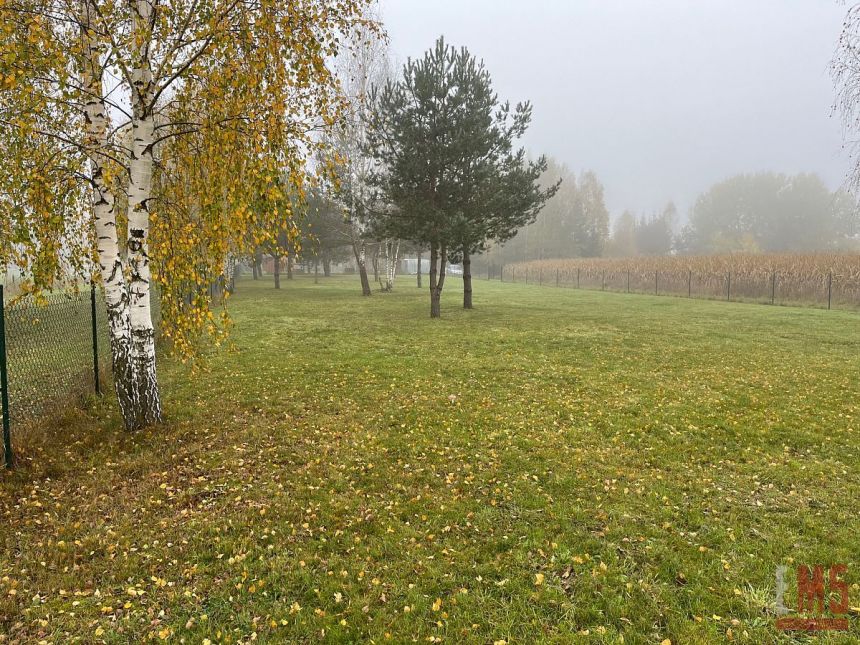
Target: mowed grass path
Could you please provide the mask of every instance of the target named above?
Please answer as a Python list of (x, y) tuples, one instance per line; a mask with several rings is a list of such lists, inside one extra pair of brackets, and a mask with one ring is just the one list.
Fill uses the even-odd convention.
[[(160, 365), (167, 424), (131, 437), (122, 433), (111, 401), (94, 402), (24, 443), (32, 464), (0, 479), (0, 633), (9, 641), (88, 642), (272, 642), (623, 643), (791, 642), (776, 630), (771, 609), (777, 565), (847, 563), (852, 607), (860, 606), (860, 321), (857, 314), (476, 282), (475, 311), (461, 311), (459, 281), (452, 277), (443, 299), (443, 320), (430, 321), (428, 295), (404, 278), (395, 293), (360, 297), (356, 278), (298, 279), (277, 293), (268, 282), (241, 281), (232, 303), (235, 350), (212, 353), (199, 374), (165, 358)], [(819, 642), (858, 642), (860, 619), (855, 608), (849, 634), (825, 636)], [(792, 570), (785, 603), (796, 604)]]

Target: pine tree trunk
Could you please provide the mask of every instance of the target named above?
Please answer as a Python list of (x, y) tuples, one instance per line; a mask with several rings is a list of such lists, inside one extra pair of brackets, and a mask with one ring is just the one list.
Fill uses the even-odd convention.
[(447, 267), (448, 261), (447, 250), (445, 244), (440, 245), (440, 258), (439, 262), (440, 266), (439, 271), (439, 276), (437, 280), (437, 290), (439, 295), (439, 299), (441, 302), (441, 296), (447, 273)]
[(438, 250), (436, 244), (431, 244), (430, 251), (429, 283), (430, 295), (430, 318), (437, 318), (441, 316), (440, 297), (439, 299), (436, 285), (437, 281)]
[(287, 256), (287, 260), (286, 264), (287, 270), (287, 280), (293, 280), (293, 258), (292, 254), (288, 250)]
[(422, 252), (419, 250), (417, 254), (417, 288), (422, 288)]
[(279, 255), (275, 255), (273, 258), (274, 289), (281, 289), (280, 280), (280, 273), (281, 261)]
[(431, 291), (431, 309), (430, 318), (441, 318), (441, 294), (435, 289)]
[(430, 254), (430, 281), (431, 303), (431, 318), (437, 318), (441, 317), (441, 296), (444, 284), (447, 259), (447, 252), (444, 243), (439, 249), (432, 243)]
[(148, 57), (150, 49), (148, 34), (152, 12), (151, 0), (138, 0), (134, 17), (134, 32), (140, 35), (140, 56), (132, 73), (132, 140), (129, 171), (128, 206), (128, 229), (127, 252), (129, 271), (129, 299), (131, 330), (131, 354), (135, 401), (133, 428), (140, 428), (160, 422), (162, 414), (156, 372), (155, 337), (151, 313), (151, 272), (149, 262), (149, 207), (152, 196), (152, 183), (154, 135), (154, 118), (152, 113), (151, 76)]
[(331, 260), (328, 258), (323, 258), (323, 273), (325, 278), (331, 277)]
[(254, 280), (258, 280), (258, 266), (256, 260), (256, 259), (252, 262), (252, 268), (253, 278)]
[(463, 257), (463, 276), (464, 296), (463, 305), (464, 309), (472, 309), (472, 286), (471, 263), (471, 259), (468, 253), (464, 250)]

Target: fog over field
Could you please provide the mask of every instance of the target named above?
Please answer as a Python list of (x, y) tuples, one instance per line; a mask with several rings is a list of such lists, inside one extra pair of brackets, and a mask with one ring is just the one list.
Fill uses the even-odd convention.
[(683, 219), (699, 194), (716, 182), (735, 174), (769, 170), (789, 174), (816, 172), (832, 191), (841, 186), (849, 166), (838, 116), (831, 116), (834, 94), (829, 68), (847, 6), (831, 0), (710, 0), (698, 3), (687, 0), (533, 0), (383, 0), (382, 15), (396, 60), (420, 56), (442, 33), (454, 45), (465, 45), (491, 69), (495, 87), (502, 99), (533, 101), (534, 119), (524, 141), (533, 154), (547, 154), (579, 171), (592, 168), (605, 185), (607, 207), (614, 218), (625, 210), (655, 212), (673, 199)]
[(0, 599), (0, 645), (30, 643), (579, 645), (860, 644), (860, 0), (9, 0), (0, 0)]

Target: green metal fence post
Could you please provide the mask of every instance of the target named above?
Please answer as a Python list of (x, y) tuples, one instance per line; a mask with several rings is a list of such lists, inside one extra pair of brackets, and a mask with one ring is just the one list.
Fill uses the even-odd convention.
[(12, 468), (14, 461), (11, 444), (10, 415), (8, 391), (7, 357), (6, 350), (5, 327), (5, 310), (3, 284), (0, 284), (0, 404), (2, 404), (2, 422), (4, 453), (4, 459), (6, 468)]
[(98, 344), (97, 316), (96, 301), (96, 286), (94, 282), (91, 282), (91, 319), (92, 337), (93, 365), (94, 385), (96, 393), (100, 395), (101, 393), (99, 369)]
[(827, 309), (829, 310), (831, 309), (832, 295), (832, 271), (828, 273), (827, 290)]

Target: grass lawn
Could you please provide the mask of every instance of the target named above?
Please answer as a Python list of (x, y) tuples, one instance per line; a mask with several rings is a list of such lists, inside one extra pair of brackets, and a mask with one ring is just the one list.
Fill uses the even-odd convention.
[(134, 437), (123, 434), (111, 401), (92, 401), (83, 412), (71, 410), (43, 433), (19, 440), (31, 462), (0, 480), (0, 632), (7, 642), (242, 642), (636, 643), (805, 642), (813, 638), (777, 632), (773, 610), (776, 566), (788, 565), (786, 605), (796, 606), (794, 565), (847, 563), (851, 632), (819, 637), (816, 642), (857, 643), (860, 634), (860, 316), (853, 313), (568, 290), (476, 281), (474, 312), (459, 310), (460, 282), (452, 277), (443, 296), (443, 320), (429, 320), (429, 295), (404, 278), (395, 293), (362, 299), (356, 278), (296, 279), (276, 293), (268, 283), (240, 282), (233, 303), (235, 350), (212, 354), (199, 374), (165, 358), (159, 367), (168, 422)]

